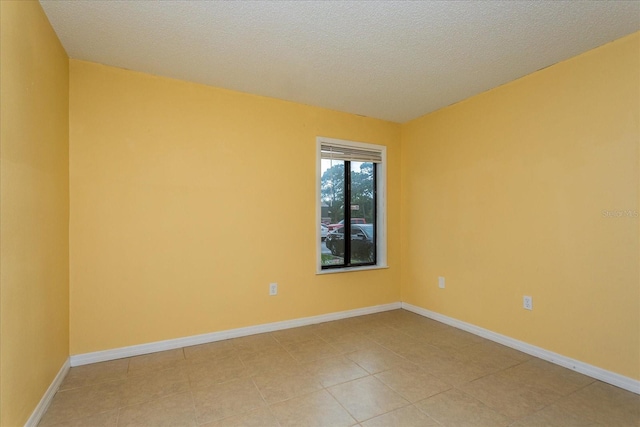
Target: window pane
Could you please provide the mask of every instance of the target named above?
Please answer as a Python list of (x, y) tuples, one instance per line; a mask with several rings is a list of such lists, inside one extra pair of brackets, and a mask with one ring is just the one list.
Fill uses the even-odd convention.
[(375, 215), (374, 190), (375, 186), (374, 173), (374, 163), (368, 162), (351, 162), (350, 178), (351, 180), (351, 193), (350, 208), (352, 229), (351, 230), (351, 264), (366, 264), (375, 262)]
[(345, 172), (345, 162), (338, 160), (321, 159), (321, 220), (328, 228), (326, 238), (320, 242), (321, 248), (321, 257), (323, 266), (336, 265), (344, 265), (344, 228), (340, 234), (339, 230), (344, 221), (344, 208), (345, 184), (344, 180)]
[(386, 224), (384, 207), (378, 211), (378, 206), (385, 206), (385, 173), (386, 147), (377, 145), (317, 137), (316, 140), (320, 173), (317, 178), (319, 194), (318, 209), (322, 241), (318, 242), (318, 273), (328, 270), (345, 271), (352, 267), (376, 267), (386, 265)]

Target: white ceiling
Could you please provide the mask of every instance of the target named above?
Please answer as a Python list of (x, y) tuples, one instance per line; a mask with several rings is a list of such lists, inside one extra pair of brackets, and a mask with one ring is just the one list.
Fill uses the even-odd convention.
[(40, 1), (69, 57), (215, 86), (399, 122), (404, 122), (518, 78), (636, 31), (640, 30), (640, 1), (250, 1)]

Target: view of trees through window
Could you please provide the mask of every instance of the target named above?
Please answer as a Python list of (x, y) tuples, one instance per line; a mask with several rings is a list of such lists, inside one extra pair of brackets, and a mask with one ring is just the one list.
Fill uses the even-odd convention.
[(375, 230), (376, 224), (375, 163), (337, 160), (322, 159), (321, 192), (321, 252), (323, 268), (337, 266), (350, 266), (376, 264), (376, 247)]

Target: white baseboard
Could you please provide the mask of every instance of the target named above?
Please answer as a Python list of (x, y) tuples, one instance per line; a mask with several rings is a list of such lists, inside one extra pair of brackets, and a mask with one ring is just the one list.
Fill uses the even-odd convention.
[(423, 316), (474, 334), (550, 362), (640, 395), (640, 381), (591, 365), (471, 324), (407, 303), (394, 303), (283, 321), (174, 339), (71, 356), (65, 364), (38, 406), (27, 424), (35, 426), (37, 422), (29, 424), (39, 410), (40, 414), (36, 420), (43, 414), (70, 366), (78, 366), (195, 345), (286, 329), (370, 314), (402, 308)]
[(38, 404), (25, 424), (25, 427), (36, 427), (49, 406), (52, 400), (62, 383), (70, 368), (70, 360), (67, 358)]
[(72, 367), (162, 351), (189, 346), (202, 344), (234, 338), (292, 328), (330, 321), (387, 311), (401, 308), (401, 302), (389, 303), (391, 304), (380, 305), (345, 311), (332, 313), (253, 326), (198, 335), (125, 347), (70, 356), (70, 363)]
[(402, 308), (420, 315), (471, 333), (506, 346), (523, 352), (558, 365), (621, 388), (640, 395), (640, 381), (558, 354), (550, 351), (515, 339), (444, 315), (416, 306), (402, 302)]

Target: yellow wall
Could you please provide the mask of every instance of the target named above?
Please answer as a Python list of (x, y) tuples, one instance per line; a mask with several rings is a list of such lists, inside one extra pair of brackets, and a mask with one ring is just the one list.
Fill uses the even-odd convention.
[(68, 171), (68, 89), (69, 78), (68, 59), (38, 2), (0, 1), (1, 49), (0, 190), (1, 196), (0, 219), (1, 246), (0, 295), (0, 426), (17, 426), (25, 423), (68, 356), (69, 335), (68, 280), (68, 222), (69, 204)]
[[(70, 60), (70, 253), (71, 355), (394, 302), (399, 301), (400, 125), (393, 123), (79, 61)], [(316, 135), (388, 145), (388, 211), (389, 269), (343, 274), (316, 275), (316, 199)], [(268, 297), (269, 282), (279, 283), (279, 296)]]
[[(402, 127), (402, 300), (432, 310), (635, 379), (640, 379), (640, 347), (639, 212), (640, 33), (635, 34), (408, 123)], [(533, 296), (534, 311), (522, 309), (522, 295)], [(603, 211), (632, 211), (631, 216), (604, 217)], [(446, 289), (438, 289), (437, 276), (446, 277)]]

